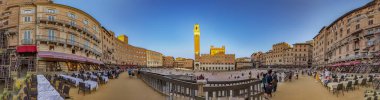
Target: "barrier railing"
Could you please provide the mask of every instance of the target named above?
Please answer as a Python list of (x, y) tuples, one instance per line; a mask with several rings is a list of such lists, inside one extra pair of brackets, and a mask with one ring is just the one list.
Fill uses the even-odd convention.
[(32, 39), (22, 39), (21, 42), (23, 45), (30, 45), (35, 44), (34, 40)]
[(264, 92), (263, 88), (262, 90), (263, 84), (259, 80), (251, 79), (235, 81), (212, 81), (200, 80), (196, 81), (192, 80), (184, 80), (168, 76), (150, 72), (146, 71), (140, 71), (140, 78), (147, 84), (155, 90), (171, 98), (177, 97), (190, 99), (195, 100), (210, 100), (228, 98), (242, 98), (250, 100), (262, 100), (263, 98), (262, 96)]

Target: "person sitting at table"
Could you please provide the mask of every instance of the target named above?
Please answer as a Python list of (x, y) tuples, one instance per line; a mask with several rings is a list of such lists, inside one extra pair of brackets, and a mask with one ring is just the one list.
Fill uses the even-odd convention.
[(84, 72), (84, 70), (82, 69), (80, 69), (80, 74), (83, 74)]
[(333, 78), (333, 82), (338, 82), (338, 79), (337, 78)]
[(342, 75), (341, 74), (340, 81), (343, 81), (344, 80), (344, 76)]
[(330, 77), (328, 76), (326, 76), (324, 81), (323, 82), (326, 87), (327, 85), (330, 81)]

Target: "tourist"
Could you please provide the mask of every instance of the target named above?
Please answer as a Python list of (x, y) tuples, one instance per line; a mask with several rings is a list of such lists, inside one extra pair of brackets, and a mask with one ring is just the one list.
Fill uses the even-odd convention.
[(257, 74), (257, 79), (260, 79), (260, 74)]
[(128, 74), (130, 78), (132, 75), (132, 73), (131, 68), (128, 68)]
[(286, 76), (288, 76), (288, 80), (291, 82), (292, 76), (292, 72), (291, 71), (287, 73), (289, 74)]
[(282, 72), (282, 82), (285, 82), (286, 75), (285, 72)]
[[(266, 89), (266, 85), (265, 84), (267, 83), (265, 77), (262, 77), (261, 82), (264, 84), (263, 87), (264, 92)], [(265, 73), (264, 75), (266, 75)]]
[(273, 82), (272, 80), (273, 86), (273, 92), (276, 92), (278, 80), (277, 73), (276, 71), (273, 75)]
[(273, 79), (271, 73), (272, 75), (272, 70), (267, 71), (269, 72), (264, 76), (264, 78), (265, 82), (264, 80), (265, 84), (264, 82), (265, 93), (267, 96), (268, 97), (272, 97), (272, 92), (273, 84), (272, 83)]

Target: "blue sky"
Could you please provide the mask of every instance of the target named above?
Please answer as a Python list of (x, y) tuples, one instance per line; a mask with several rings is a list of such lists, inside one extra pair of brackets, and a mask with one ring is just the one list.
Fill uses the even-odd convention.
[(236, 57), (249, 57), (253, 52), (270, 50), (273, 44), (280, 42), (287, 42), (291, 44), (311, 40), (323, 26), (329, 25), (333, 21), (345, 13), (351, 10), (361, 6), (372, 0), (54, 0), (56, 3), (68, 5), (78, 8), (87, 12), (101, 22), (103, 26), (113, 31), (117, 34), (126, 34), (129, 38), (129, 43), (133, 45), (157, 51), (169, 56), (193, 58), (194, 45), (193, 38), (193, 25), (199, 22), (201, 31), (201, 53), (209, 53), (210, 45), (219, 46), (225, 45), (228, 53), (236, 54)]

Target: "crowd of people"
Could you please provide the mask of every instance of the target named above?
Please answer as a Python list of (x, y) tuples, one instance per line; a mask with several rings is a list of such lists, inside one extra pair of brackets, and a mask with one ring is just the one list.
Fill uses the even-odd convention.
[(366, 87), (364, 88), (368, 89), (368, 87), (373, 87), (368, 90), (365, 91), (365, 100), (373, 100), (370, 98), (377, 98), (377, 96), (376, 92), (380, 92), (380, 73), (379, 75), (377, 71), (379, 67), (380, 66), (348, 66), (346, 67), (326, 67), (314, 68), (307, 70), (307, 74), (312, 77), (316, 79), (317, 81), (321, 82), (322, 85), (331, 91), (333, 91), (332, 93), (338, 94), (340, 93), (336, 91), (343, 91), (355, 90), (355, 88), (359, 88), (361, 86)]
[(345, 73), (379, 73), (380, 71), (380, 66), (378, 65), (368, 65), (363, 64), (359, 65), (346, 66), (334, 67), (330, 66), (326, 67), (321, 67), (316, 70), (322, 70), (327, 69), (334, 72)]

